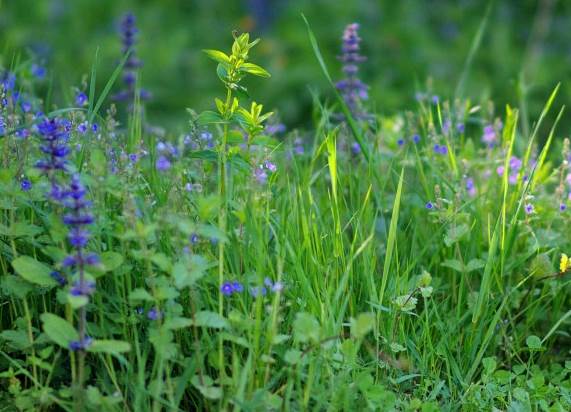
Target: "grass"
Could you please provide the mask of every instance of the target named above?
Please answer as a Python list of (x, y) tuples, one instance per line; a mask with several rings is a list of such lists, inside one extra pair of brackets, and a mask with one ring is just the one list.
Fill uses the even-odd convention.
[[(243, 77), (268, 77), (263, 68), (250, 63), (257, 49), (247, 36), (235, 34), (231, 51), (204, 54), (216, 61), (221, 95), (208, 112), (181, 114), (182, 123), (190, 121), (186, 134), (161, 133), (147, 121), (141, 99), (109, 107), (109, 96), (127, 59), (126, 55), (97, 96), (96, 68), (91, 72), (88, 109), (69, 107), (54, 112), (37, 90), (28, 62), (9, 68), (18, 76), (14, 87), (4, 89), (8, 100), (0, 112), (3, 123), (0, 186), (0, 402), (2, 410), (113, 410), (146, 411), (213, 410), (373, 410), (420, 411), (537, 410), (563, 411), (571, 409), (569, 278), (567, 265), (559, 269), (561, 254), (570, 252), (568, 197), (569, 141), (561, 139), (555, 127), (564, 114), (559, 110), (542, 149), (536, 144), (557, 107), (558, 85), (550, 95), (529, 136), (514, 107), (497, 112), (469, 100), (437, 101), (421, 98), (411, 110), (388, 117), (372, 113), (366, 120), (355, 118), (339, 92), (334, 103), (315, 97), (313, 128), (301, 136), (295, 132), (272, 134), (266, 126), (276, 121), (257, 104), (256, 83), (273, 79), (254, 79), (246, 98)], [(63, 219), (70, 205), (47, 196), (54, 182), (66, 186), (75, 172), (80, 173), (96, 221), (87, 227), (92, 236), (85, 248), (71, 245)], [(47, 155), (40, 150), (43, 116), (32, 116), (38, 109), (61, 121), (57, 130), (69, 136), (66, 169), (42, 173), (34, 164)], [(61, 264), (69, 254), (98, 253), (99, 264), (70, 267)], [(310, 45), (331, 87), (335, 85), (308, 24)], [(94, 293), (70, 293), (83, 276), (97, 284)], [(27, 112), (12, 99), (16, 90), (35, 110)], [(481, 142), (488, 125), (493, 130), (493, 145)], [(83, 313), (90, 344), (81, 341)], [(77, 129), (85, 122), (98, 125), (97, 131)], [(67, 283), (61, 286), (53, 272), (59, 271)], [(469, 56), (472, 61), (481, 32)], [(351, 149), (355, 139), (361, 150)]]

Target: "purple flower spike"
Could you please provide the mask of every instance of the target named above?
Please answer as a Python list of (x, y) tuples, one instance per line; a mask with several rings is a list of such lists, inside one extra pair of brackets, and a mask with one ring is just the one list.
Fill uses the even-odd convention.
[(361, 39), (358, 34), (359, 26), (357, 23), (347, 25), (343, 34), (342, 55), (338, 58), (343, 64), (342, 70), (346, 78), (336, 83), (336, 87), (340, 92), (352, 115), (357, 119), (366, 117), (361, 108), (361, 102), (368, 99), (368, 86), (358, 78), (359, 64), (367, 59), (360, 54), (360, 45)]

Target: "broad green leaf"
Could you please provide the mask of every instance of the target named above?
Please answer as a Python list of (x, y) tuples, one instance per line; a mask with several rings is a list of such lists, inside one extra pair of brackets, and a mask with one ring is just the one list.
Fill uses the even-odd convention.
[(22, 256), (11, 262), (14, 269), (21, 277), (30, 282), (45, 287), (52, 287), (57, 286), (57, 282), (49, 275), (52, 271), (49, 267), (29, 256)]
[(240, 71), (241, 71), (261, 77), (267, 78), (271, 77), (270, 73), (261, 67), (255, 64), (246, 62), (248, 63), (243, 63), (240, 67)]
[(446, 235), (444, 239), (445, 244), (449, 247), (455, 243), (459, 242), (470, 230), (469, 226), (465, 224), (461, 224), (456, 226), (456, 225), (449, 228)]
[(538, 336), (532, 335), (531, 335), (526, 338), (526, 344), (530, 350), (541, 350), (542, 348), (542, 344), (541, 340)]
[(210, 311), (198, 311), (194, 317), (193, 324), (200, 327), (205, 327), (219, 329), (223, 329), (228, 328), (228, 323), (227, 319), (214, 312)]
[(303, 312), (299, 312), (296, 316), (293, 327), (294, 332), (294, 336), (296, 340), (303, 343), (308, 342), (318, 342), (320, 335), (320, 325), (317, 319), (311, 314)]
[(109, 251), (101, 253), (101, 261), (106, 271), (112, 271), (120, 267), (124, 260), (123, 256), (116, 252)]
[(351, 335), (359, 339), (363, 338), (366, 335), (374, 328), (376, 322), (375, 317), (373, 313), (362, 313), (358, 315), (356, 319), (352, 319), (351, 324)]
[(140, 288), (139, 288), (132, 290), (129, 294), (129, 300), (138, 301), (152, 301), (154, 300), (151, 294), (144, 289)]
[(223, 64), (227, 64), (230, 63), (230, 59), (228, 55), (227, 56), (224, 52), (217, 50), (210, 49), (206, 49), (202, 51), (207, 54), (210, 58), (218, 62)]
[(43, 324), (43, 329), (47, 336), (54, 342), (60, 346), (67, 349), (71, 341), (79, 340), (79, 336), (77, 330), (66, 320), (56, 315), (49, 313), (45, 313), (40, 316)]
[(99, 353), (105, 353), (114, 355), (130, 351), (131, 350), (131, 346), (128, 342), (116, 340), (94, 340), (87, 350), (90, 352)]
[(459, 261), (454, 259), (449, 259), (444, 261), (441, 265), (447, 267), (448, 267), (454, 270), (462, 273), (465, 269), (463, 264)]

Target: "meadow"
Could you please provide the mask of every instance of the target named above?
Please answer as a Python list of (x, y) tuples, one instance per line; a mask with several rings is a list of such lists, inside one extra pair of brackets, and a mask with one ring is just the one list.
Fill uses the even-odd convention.
[[(290, 111), (303, 127), (289, 127), (264, 98), (276, 80), (257, 58), (265, 40), (238, 29), (205, 40), (198, 50), (204, 72), (195, 75), (214, 85), (204, 109), (181, 106), (162, 117), (147, 115), (157, 97), (141, 72), (149, 65), (138, 52), (141, 37), (135, 13), (120, 14), (117, 55), (100, 71), (108, 51), (96, 52), (88, 73), (79, 73), (73, 86), (57, 83), (49, 65), (27, 50), (1, 57), (0, 79), (0, 411), (571, 411), (571, 231), (571, 147), (565, 132), (567, 79), (554, 76), (549, 86), (508, 103), (494, 103), (493, 96), (469, 96), (474, 85), (469, 82), (493, 8), (483, 9), (451, 91), (442, 95), (431, 80), (420, 82), (408, 107), (388, 114), (375, 109), (383, 105), (361, 74), (374, 69), (362, 49), (362, 24), (340, 23), (334, 51), (325, 49), (310, 17), (296, 16), (319, 88), (308, 88), (309, 107)], [(295, 104), (296, 90), (288, 90), (287, 103)]]

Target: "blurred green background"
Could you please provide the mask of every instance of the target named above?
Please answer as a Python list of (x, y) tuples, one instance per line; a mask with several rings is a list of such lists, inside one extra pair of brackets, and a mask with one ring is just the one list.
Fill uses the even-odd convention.
[[(363, 51), (369, 58), (362, 68), (362, 79), (371, 86), (371, 107), (379, 113), (389, 114), (412, 106), (416, 90), (425, 90), (428, 77), (432, 78), (433, 91), (446, 99), (452, 96), (474, 37), (485, 14), (488, 2), (481, 0), (366, 0), (344, 1), (317, 0), (152, 0), (128, 1), (106, 0), (0, 0), (0, 42), (3, 66), (8, 66), (15, 52), (22, 57), (33, 55), (45, 62), (56, 86), (53, 91), (61, 96), (81, 83), (82, 76), (89, 73), (98, 47), (99, 51), (98, 76), (100, 89), (120, 57), (118, 21), (123, 13), (130, 10), (137, 16), (139, 30), (138, 54), (144, 62), (141, 85), (153, 93), (154, 99), (146, 105), (150, 121), (163, 124), (185, 126), (180, 120), (186, 106), (201, 110), (213, 107), (212, 98), (222, 92), (215, 73), (215, 64), (200, 51), (206, 48), (229, 49), (232, 30), (249, 31), (263, 40), (253, 53), (253, 61), (267, 68), (274, 75), (270, 80), (254, 79), (249, 82), (250, 94), (268, 108), (276, 108), (287, 126), (303, 125), (311, 119), (311, 88), (327, 93), (327, 88), (308, 41), (301, 13), (305, 14), (311, 23), (331, 72), (336, 79), (340, 77), (340, 64), (336, 59), (344, 26), (351, 22), (360, 22)], [(507, 103), (517, 106), (520, 74), (524, 71), (529, 94), (529, 109), (533, 119), (557, 82), (562, 81), (563, 102), (571, 97), (571, 85), (566, 83), (571, 61), (571, 2), (551, 0), (498, 1), (493, 4), (485, 33), (466, 83), (466, 94), (477, 100), (492, 97), (499, 107)]]

